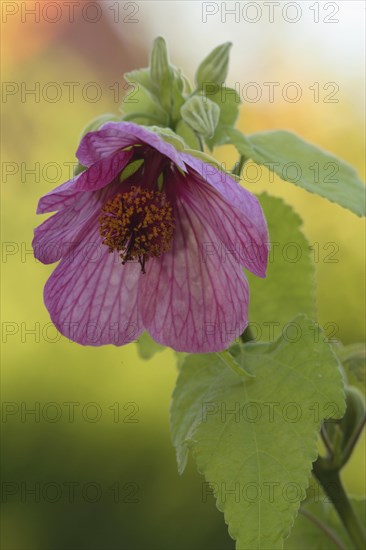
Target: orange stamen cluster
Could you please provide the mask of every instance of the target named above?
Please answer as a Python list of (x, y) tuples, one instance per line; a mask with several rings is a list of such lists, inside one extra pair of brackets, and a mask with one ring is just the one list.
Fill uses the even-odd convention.
[(132, 187), (130, 191), (118, 194), (103, 206), (100, 217), (100, 234), (103, 238), (103, 244), (109, 247), (109, 252), (118, 251), (122, 260), (122, 264), (132, 260), (138, 260), (145, 274), (145, 263), (148, 258), (157, 257), (171, 249), (175, 225), (172, 207), (163, 192)]

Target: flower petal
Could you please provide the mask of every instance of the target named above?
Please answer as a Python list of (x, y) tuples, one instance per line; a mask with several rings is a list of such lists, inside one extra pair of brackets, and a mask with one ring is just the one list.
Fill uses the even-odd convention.
[(94, 191), (102, 188), (109, 184), (123, 169), (127, 165), (133, 154), (133, 151), (119, 151), (114, 154), (104, 158), (95, 163), (89, 168), (60, 186), (57, 187), (40, 199), (37, 210), (37, 214), (60, 210), (73, 204), (76, 196), (83, 191)]
[(89, 229), (90, 223), (95, 223), (95, 217), (99, 215), (101, 208), (109, 198), (119, 191), (119, 183), (112, 183), (112, 184), (98, 191), (90, 193), (79, 193), (74, 197), (72, 206), (66, 207), (49, 218), (34, 230), (34, 238), (32, 243), (35, 257), (41, 262), (46, 264), (53, 263), (65, 256), (70, 249), (75, 246), (83, 239), (85, 234)]
[(98, 131), (87, 133), (82, 139), (78, 149), (76, 155), (80, 162), (85, 166), (90, 166), (94, 163), (103, 158), (122, 148), (138, 144), (145, 144), (155, 149), (163, 155), (169, 158), (184, 171), (186, 171), (185, 165), (176, 149), (155, 133), (141, 126), (127, 122), (108, 122), (101, 127)]
[[(269, 238), (267, 224), (258, 199), (251, 193), (245, 189), (238, 183), (227, 173), (219, 170), (214, 166), (206, 163), (185, 153), (182, 153), (182, 158), (186, 164), (194, 170), (200, 181), (204, 180), (213, 188), (221, 194), (231, 206), (233, 210), (240, 211), (242, 218), (242, 223), (235, 228), (239, 232), (243, 231), (243, 238), (249, 229), (252, 237), (246, 247), (251, 246), (250, 241), (254, 245), (251, 253), (243, 264), (249, 270), (260, 276), (265, 276), (266, 267), (268, 259), (269, 243)], [(259, 249), (258, 258), (260, 265), (255, 265), (259, 262), (253, 262), (254, 248)]]
[(80, 192), (73, 189), (74, 184), (81, 174), (79, 174), (66, 182), (55, 188), (45, 195), (41, 197), (38, 203), (36, 214), (46, 213), (62, 209), (73, 204), (73, 201)]
[(140, 335), (143, 329), (137, 307), (138, 291), (138, 283), (141, 276), (139, 263), (129, 263), (123, 266), (117, 255), (109, 254), (108, 248), (101, 243), (97, 223), (90, 234), (85, 238), (63, 258), (47, 282), (44, 293), (45, 304), (56, 327), (63, 335), (74, 341), (84, 345), (98, 346), (107, 344), (122, 345), (133, 341)]
[(247, 310), (249, 299), (248, 284), (240, 266), (229, 257), (223, 259), (217, 254), (203, 255), (205, 242), (211, 242), (217, 238), (210, 226), (204, 223), (182, 196), (178, 196), (175, 210), (176, 226), (172, 250), (156, 259), (150, 259), (146, 266), (146, 275), (141, 279), (140, 286), (141, 299), (140, 308), (144, 325), (153, 338), (158, 342), (171, 347), (178, 351), (204, 353), (223, 350), (244, 331), (248, 323)]
[(269, 238), (265, 219), (256, 197), (252, 197), (259, 208), (259, 213), (249, 215), (236, 203), (229, 200), (214, 187), (201, 178), (195, 173), (189, 173), (188, 178), (181, 175), (175, 177), (175, 188), (179, 185), (179, 192), (184, 194), (185, 198), (198, 217), (211, 227), (215, 237), (213, 241), (204, 243), (207, 250), (215, 250), (223, 257), (230, 255), (240, 264), (258, 276), (265, 277), (268, 259)]

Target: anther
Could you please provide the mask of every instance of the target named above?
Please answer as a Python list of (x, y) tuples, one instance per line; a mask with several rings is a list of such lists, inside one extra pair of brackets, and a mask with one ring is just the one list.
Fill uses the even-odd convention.
[(145, 273), (145, 265), (147, 260), (152, 257), (159, 257), (170, 249), (172, 244), (175, 225), (174, 221), (173, 210), (164, 192), (132, 187), (130, 191), (118, 194), (103, 206), (100, 217), (100, 234), (103, 239), (103, 244), (109, 247), (109, 252), (118, 251), (123, 264), (129, 261), (136, 260), (140, 263), (142, 273)]

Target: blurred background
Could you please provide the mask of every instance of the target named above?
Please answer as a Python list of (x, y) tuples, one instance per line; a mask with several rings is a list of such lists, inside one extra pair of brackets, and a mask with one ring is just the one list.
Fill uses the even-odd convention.
[[(110, 549), (183, 550), (235, 548), (212, 498), (203, 498), (204, 483), (192, 464), (182, 478), (178, 476), (169, 433), (169, 404), (177, 373), (173, 354), (169, 349), (147, 361), (139, 359), (135, 343), (122, 348), (83, 348), (56, 334), (42, 300), (43, 285), (55, 266), (44, 266), (34, 260), (31, 248), (33, 228), (42, 221), (35, 214), (38, 197), (68, 179), (80, 133), (89, 120), (105, 112), (117, 112), (126, 87), (122, 73), (148, 64), (148, 53), (155, 35), (163, 35), (169, 44), (171, 60), (191, 77), (202, 58), (217, 44), (230, 40), (233, 44), (228, 85), (240, 89), (243, 101), (239, 127), (248, 133), (281, 127), (298, 133), (353, 164), (364, 175), (364, 2), (297, 2), (289, 3), (156, 1), (120, 2), (26, 2), (2, 2), (2, 276), (2, 340), (3, 442), (8, 447), (2, 462), (4, 512), (1, 547), (7, 550)], [(335, 323), (338, 338), (346, 343), (363, 341), (365, 330), (364, 301), (364, 224), (359, 218), (335, 205), (278, 180), (271, 183), (264, 171), (261, 180), (247, 185), (254, 193), (263, 190), (285, 198), (304, 219), (304, 231), (311, 244), (319, 243), (320, 256), (316, 268), (320, 324)], [(364, 440), (344, 472), (345, 485), (352, 494), (364, 494)], [(230, 166), (236, 161), (234, 151), (229, 146), (214, 153)], [(336, 244), (336, 263), (327, 263), (327, 242)], [(276, 83), (272, 98), (269, 93), (269, 82)], [(296, 90), (286, 85), (296, 82)]]

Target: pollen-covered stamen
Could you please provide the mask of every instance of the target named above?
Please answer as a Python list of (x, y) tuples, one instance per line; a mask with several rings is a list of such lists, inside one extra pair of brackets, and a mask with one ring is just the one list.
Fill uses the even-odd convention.
[(145, 273), (145, 262), (152, 257), (157, 257), (166, 252), (171, 248), (175, 227), (173, 210), (164, 192), (132, 187), (129, 192), (120, 193), (110, 200), (103, 206), (100, 217), (100, 234), (103, 238), (103, 244), (109, 247), (109, 252), (118, 251), (124, 265), (128, 261), (137, 259), (141, 266), (142, 272)]

